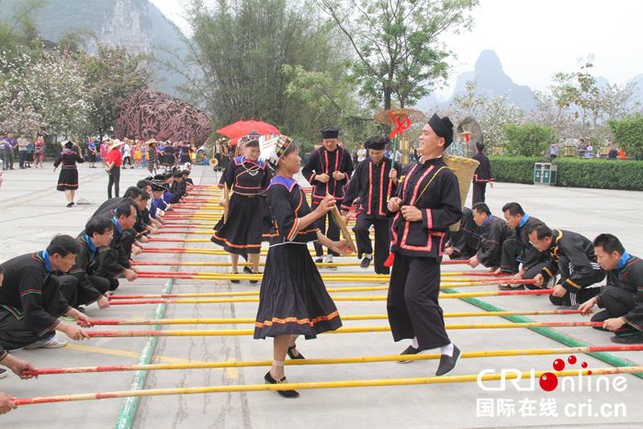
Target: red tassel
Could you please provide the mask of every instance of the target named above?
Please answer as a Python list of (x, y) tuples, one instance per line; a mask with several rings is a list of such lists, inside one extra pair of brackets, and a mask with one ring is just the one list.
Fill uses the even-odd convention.
[(393, 263), (394, 263), (395, 255), (392, 251), (389, 255), (389, 256), (384, 263), (384, 266), (388, 268), (392, 267)]
[(465, 141), (468, 143), (470, 140), (470, 136), (469, 134), (465, 134)]

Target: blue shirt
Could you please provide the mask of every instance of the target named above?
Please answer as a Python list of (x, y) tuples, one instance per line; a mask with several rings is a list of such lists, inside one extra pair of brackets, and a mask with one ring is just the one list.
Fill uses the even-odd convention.
[(630, 256), (627, 252), (624, 252), (619, 260), (619, 261), (616, 268), (619, 269), (623, 268), (629, 260)]
[(524, 227), (525, 223), (529, 220), (530, 216), (528, 214), (524, 214), (523, 217), (520, 222), (519, 227), (520, 228)]

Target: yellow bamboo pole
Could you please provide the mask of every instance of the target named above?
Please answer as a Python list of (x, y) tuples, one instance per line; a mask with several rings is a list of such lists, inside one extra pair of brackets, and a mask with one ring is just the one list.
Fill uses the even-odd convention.
[[(244, 303), (259, 302), (259, 298), (245, 298), (206, 299), (169, 299), (124, 301), (116, 300), (111, 301), (111, 305), (125, 305), (148, 304), (164, 303), (173, 304), (209, 304), (232, 303)], [(444, 299), (456, 299), (472, 297), (506, 296), (509, 295), (521, 295), (515, 292), (532, 292), (530, 293), (522, 293), (522, 295), (550, 294), (552, 292), (548, 290), (546, 291), (506, 291), (477, 292), (463, 293), (439, 294), (439, 298)], [(335, 301), (363, 302), (378, 301), (387, 301), (387, 296), (368, 296), (346, 297), (332, 296), (331, 298)]]
[[(20, 406), (43, 403), (64, 402), (132, 397), (139, 397), (169, 395), (241, 392), (260, 391), (297, 390), (334, 388), (400, 386), (435, 384), (456, 383), (498, 380), (502, 379), (531, 378), (532, 372), (528, 371), (520, 373), (506, 372), (507, 373), (478, 374), (454, 376), (387, 379), (356, 380), (342, 381), (296, 383), (264, 384), (213, 386), (138, 390), (134, 391), (117, 391), (101, 393), (92, 393), (16, 399), (15, 403)], [(552, 373), (558, 377), (584, 376), (635, 373), (643, 372), (643, 366), (632, 366), (630, 367), (606, 368), (597, 368), (578, 370), (550, 371), (535, 371), (534, 376), (539, 378), (546, 373)]]
[[(273, 360), (251, 361), (236, 361), (186, 363), (178, 364), (148, 364), (105, 366), (97, 366), (62, 368), (46, 368), (28, 372), (29, 374), (38, 375), (70, 374), (85, 373), (130, 371), (149, 370), (215, 369), (272, 366)], [(550, 355), (577, 354), (604, 352), (639, 351), (643, 349), (643, 344), (634, 346), (600, 346), (530, 349), (496, 350), (490, 350), (463, 352), (461, 358), (477, 358)], [(441, 355), (437, 353), (432, 354), (361, 356), (353, 357), (306, 359), (287, 359), (284, 363), (289, 366), (333, 365), (389, 362), (433, 360), (440, 359)]]
[[(255, 333), (253, 329), (225, 329), (223, 330), (151, 330), (129, 331), (92, 331), (88, 332), (90, 337), (107, 337), (111, 338), (120, 337), (212, 337), (235, 336), (251, 336)], [(519, 329), (541, 327), (589, 327), (601, 324), (601, 322), (539, 322), (517, 323), (508, 322), (506, 323), (468, 324), (459, 324), (445, 325), (446, 330), (493, 329)], [(325, 332), (324, 334), (348, 334), (371, 333), (390, 332), (391, 328), (388, 326), (371, 326), (367, 327), (342, 327), (334, 331)]]
[[(93, 326), (102, 325), (176, 325), (199, 324), (255, 324), (256, 318), (183, 318), (181, 319), (134, 319), (114, 320), (92, 319), (91, 322)], [(545, 311), (514, 311), (492, 312), (464, 312), (444, 313), (442, 317), (449, 318), (472, 317), (500, 317), (522, 315), (558, 315), (579, 314), (579, 310), (547, 310)], [(379, 320), (387, 320), (389, 315), (383, 314), (374, 314), (370, 315), (341, 315), (341, 320), (346, 321)]]
[[(132, 265), (139, 266), (200, 266), (223, 267), (231, 267), (231, 262), (204, 262), (168, 261), (158, 262), (134, 261)], [(339, 263), (317, 263), (317, 267), (348, 267), (359, 266), (361, 262), (343, 262)], [(252, 263), (240, 261), (238, 265), (243, 266), (252, 266)], [(259, 266), (265, 266), (265, 262), (260, 262)], [(230, 255), (227, 253), (222, 251), (221, 255)]]
[[(158, 294), (121, 295), (114, 295), (109, 299), (114, 300), (137, 299), (172, 298), (204, 298), (246, 296), (259, 296), (261, 291), (245, 291), (241, 292), (216, 292), (194, 293)], [(388, 286), (374, 286), (372, 287), (353, 287), (331, 288), (325, 289), (329, 292), (358, 292), (379, 291), (388, 290)], [(446, 284), (441, 284), (439, 289), (444, 289), (458, 287), (472, 287), (493, 285), (496, 283), (476, 282), (448, 282), (448, 278)]]

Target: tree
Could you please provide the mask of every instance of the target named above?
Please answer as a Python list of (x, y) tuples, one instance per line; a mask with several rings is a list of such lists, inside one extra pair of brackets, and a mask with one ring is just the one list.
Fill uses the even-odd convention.
[(354, 142), (362, 142), (379, 130), (372, 118), (373, 114), (359, 105), (356, 95), (357, 91), (355, 81), (346, 73), (345, 64), (335, 70), (313, 71), (308, 71), (302, 66), (295, 66), (285, 65), (283, 71), (291, 79), (286, 89), (286, 93), (290, 101), (306, 107), (309, 111), (310, 129), (314, 130), (313, 141), (317, 141), (319, 124), (335, 124), (341, 127), (344, 143), (354, 147)]
[(319, 129), (325, 120), (334, 120), (336, 113), (320, 114), (318, 107), (304, 100), (311, 94), (298, 93), (296, 86), (288, 87), (295, 78), (301, 81), (311, 78), (324, 80), (331, 76), (343, 85), (347, 67), (340, 66), (349, 55), (344, 43), (332, 29), (332, 23), (316, 16), (308, 1), (302, 2), (291, 2), (284, 0), (217, 0), (212, 8), (206, 8), (201, 0), (195, 0), (192, 4), (190, 20), (194, 35), (188, 43), (189, 55), (183, 62), (183, 69), (177, 69), (191, 82), (182, 90), (193, 103), (202, 106), (209, 114), (216, 126), (222, 126), (240, 119), (262, 119), (273, 124), (286, 134), (312, 141), (319, 140)]
[(439, 40), (448, 31), (454, 33), (471, 28), (473, 20), (469, 13), (478, 4), (478, 0), (315, 0), (320, 7), (331, 16), (339, 30), (345, 35), (354, 51), (356, 58), (353, 64), (353, 71), (361, 87), (360, 94), (370, 102), (371, 107), (389, 109), (396, 103), (401, 107), (409, 106), (430, 92), (437, 83), (446, 79), (448, 71), (447, 59), (451, 54)]
[(37, 131), (52, 135), (61, 135), (67, 137), (74, 135), (83, 135), (89, 132), (89, 115), (92, 108), (89, 101), (89, 93), (83, 72), (77, 61), (68, 55), (55, 51), (45, 51), (41, 57), (33, 59), (25, 52), (10, 60), (7, 53), (0, 54), (0, 65), (9, 70), (0, 81), (0, 124), (5, 129), (21, 133), (30, 133)]
[(101, 139), (113, 126), (119, 114), (121, 102), (132, 93), (147, 87), (151, 79), (151, 74), (147, 67), (147, 57), (142, 54), (131, 54), (123, 47), (111, 47), (99, 44), (97, 56), (91, 56), (80, 52), (78, 57), (88, 90), (91, 107), (89, 111), (89, 118), (92, 130), (98, 133)]
[(519, 108), (508, 102), (506, 95), (494, 97), (490, 99), (476, 92), (477, 84), (474, 82), (467, 82), (465, 94), (454, 97), (453, 103), (450, 108), (452, 115), (461, 119), (467, 116), (472, 116), (477, 120), (481, 127), (483, 133), (485, 145), (493, 153), (505, 152), (504, 151), (508, 142), (505, 132), (505, 128), (510, 125), (519, 125), (525, 113)]
[(619, 120), (610, 120), (608, 123), (617, 146), (624, 149), (629, 155), (633, 156), (637, 159), (643, 159), (643, 116), (639, 115), (631, 117)]
[(509, 155), (531, 157), (542, 156), (550, 145), (554, 143), (555, 139), (555, 131), (550, 127), (532, 123), (521, 125), (506, 125), (505, 132), (507, 140), (507, 150)]

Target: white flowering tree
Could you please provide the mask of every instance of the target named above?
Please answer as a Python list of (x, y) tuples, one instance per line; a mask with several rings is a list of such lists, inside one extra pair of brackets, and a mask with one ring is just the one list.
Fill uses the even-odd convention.
[(78, 62), (68, 55), (55, 51), (50, 51), (33, 60), (26, 54), (19, 55), (10, 60), (5, 53), (0, 53), (0, 66), (7, 72), (0, 77), (0, 127), (5, 130), (20, 133), (30, 133), (37, 131), (51, 135), (67, 137), (89, 133), (89, 118), (92, 108), (89, 98), (89, 93), (83, 71)]

